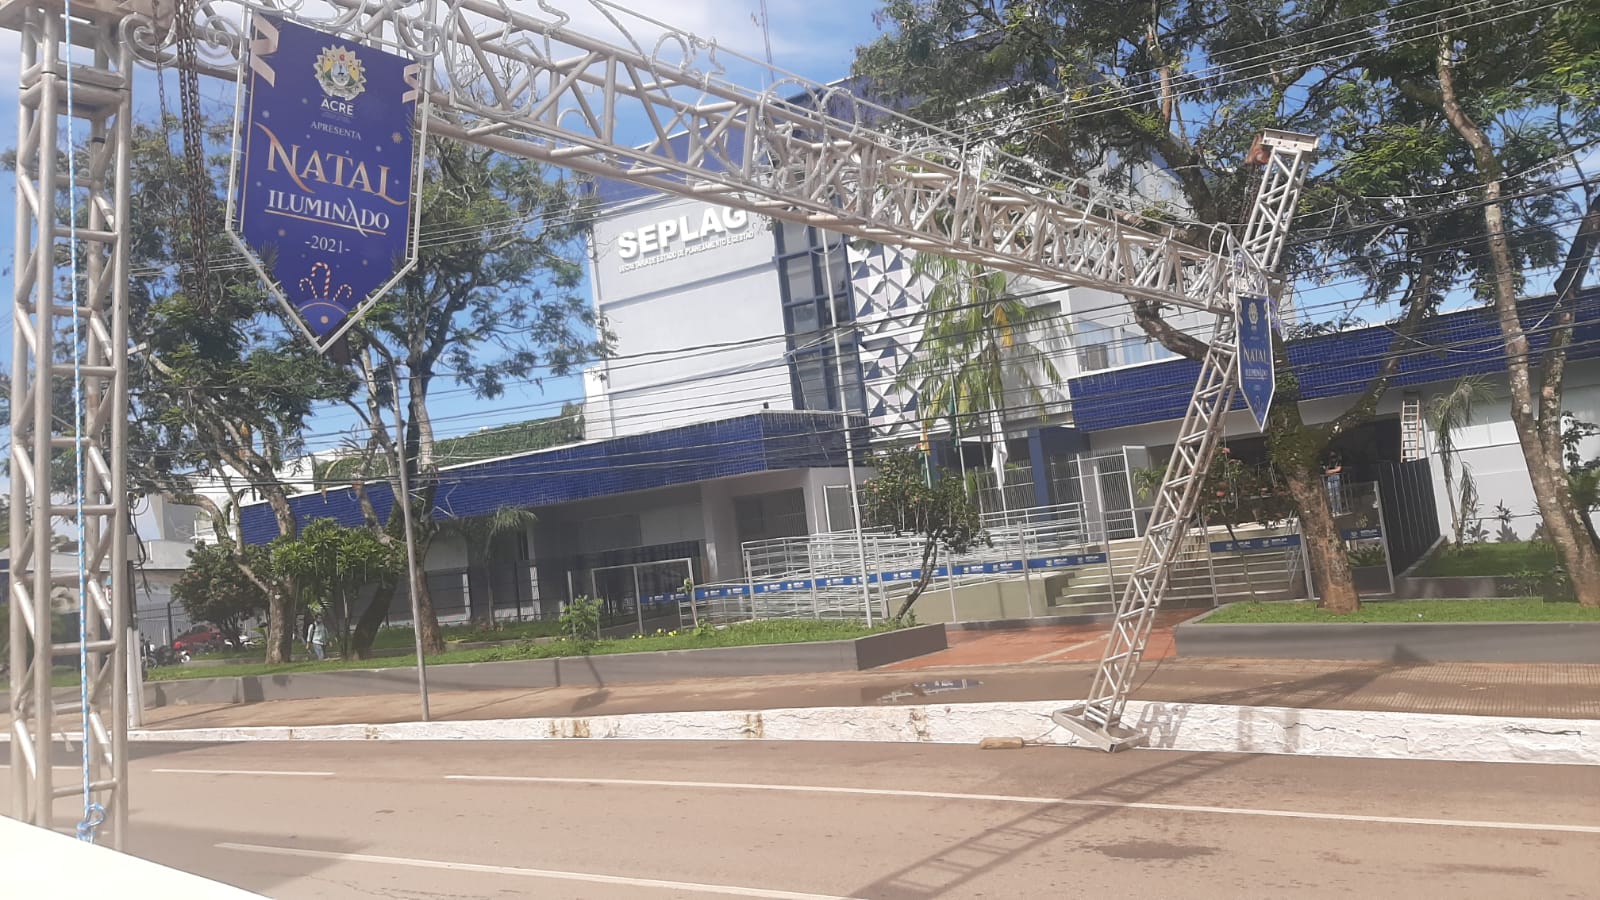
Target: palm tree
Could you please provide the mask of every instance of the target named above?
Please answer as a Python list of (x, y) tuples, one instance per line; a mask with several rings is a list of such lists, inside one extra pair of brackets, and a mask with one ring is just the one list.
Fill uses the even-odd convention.
[[(1019, 406), (1043, 407), (1042, 383), (1055, 384), (1061, 378), (1048, 354), (1027, 338), (1030, 327), (1041, 313), (1010, 292), (1008, 274), (961, 260), (924, 252), (913, 259), (912, 273), (932, 281), (925, 300), (926, 316), (921, 341), (911, 361), (901, 370), (895, 387), (915, 391), (924, 427), (944, 421), (958, 434), (964, 422), (968, 430), (983, 430), (988, 417)], [(1021, 393), (1023, 400), (1008, 399), (1008, 393)]]
[(469, 568), (481, 571), (486, 589), (485, 615), (489, 623), (493, 621), (495, 602), (493, 577), (487, 570), (491, 555), (493, 542), (500, 536), (526, 530), (537, 522), (537, 517), (531, 510), (509, 506), (499, 508), (487, 515), (468, 518), (443, 519), (439, 524), (441, 531), (461, 537), (466, 545)]
[[(1475, 406), (1495, 399), (1494, 389), (1484, 376), (1469, 376), (1459, 380), (1449, 392), (1430, 399), (1425, 414), (1437, 446), (1451, 512), (1456, 547), (1462, 546), (1466, 525), (1467, 503), (1476, 503), (1476, 492), (1468, 468), (1462, 463), (1462, 502), (1458, 503), (1454, 469), (1457, 453), (1454, 437), (1459, 430), (1472, 424)], [(1471, 500), (1466, 500), (1470, 491)]]

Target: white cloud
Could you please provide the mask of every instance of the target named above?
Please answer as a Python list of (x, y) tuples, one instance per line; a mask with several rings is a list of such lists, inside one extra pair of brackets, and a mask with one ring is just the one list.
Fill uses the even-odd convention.
[[(547, 4), (570, 17), (570, 28), (608, 42), (626, 45), (629, 37), (647, 51), (653, 50), (667, 29), (686, 33), (758, 62), (766, 57), (765, 41), (760, 22), (760, 0), (678, 0), (619, 4), (603, 0), (560, 0)], [(855, 45), (870, 39), (874, 32), (868, 5), (855, 0), (768, 0), (770, 42), (776, 66), (817, 81), (831, 81), (847, 74)], [(732, 76), (738, 77), (755, 69), (730, 58), (724, 63)], [(516, 10), (541, 18), (549, 17), (534, 4), (511, 4)]]

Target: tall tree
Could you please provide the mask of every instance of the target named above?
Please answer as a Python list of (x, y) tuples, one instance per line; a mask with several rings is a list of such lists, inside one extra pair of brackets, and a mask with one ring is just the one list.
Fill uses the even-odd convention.
[(233, 648), (241, 648), (244, 621), (259, 615), (269, 604), (269, 594), (257, 583), (268, 575), (271, 565), (264, 547), (249, 547), (244, 554), (252, 573), (247, 576), (232, 548), (203, 542), (189, 551), (189, 565), (172, 586), (172, 595), (195, 622), (207, 622), (216, 626)]
[[(416, 544), (421, 559), (439, 528), (432, 517), (440, 467), (453, 461), (440, 458), (429, 397), (439, 376), (447, 373), (479, 397), (497, 398), (512, 381), (542, 385), (545, 379), (565, 376), (605, 354), (610, 338), (582, 290), (583, 241), (588, 203), (576, 187), (540, 164), (445, 140), (430, 142), (424, 180), (420, 263), (375, 310), (352, 343), (353, 354), (362, 358), (365, 401), (351, 404), (362, 415), (373, 464), (394, 455), (388, 444), (390, 405), (397, 390), (403, 410), (404, 436), (398, 449), (411, 491)], [(437, 616), (424, 584), (419, 584), (420, 628), (425, 653), (443, 651)], [(357, 628), (357, 644), (381, 619), (389, 598), (377, 598)], [(369, 524), (403, 537), (398, 503), (385, 523), (369, 517)]]
[[(286, 463), (303, 452), (303, 427), (317, 405), (347, 397), (353, 388), (352, 378), (302, 342), (248, 268), (214, 266), (199, 279), (192, 267), (197, 242), (207, 242), (211, 260), (232, 254), (221, 233), (225, 157), (212, 158), (210, 170), (197, 182), (168, 141), (178, 124), (170, 117), (161, 124), (136, 126), (131, 160), (132, 192), (151, 201), (133, 204), (130, 228), (132, 269), (130, 331), (137, 347), (130, 357), (130, 445), (142, 450), (130, 456), (130, 478), (138, 487), (205, 510), (212, 521), (217, 545), (268, 598), (267, 662), (287, 662), (293, 638), (293, 587), (257, 565), (240, 532), (240, 507), (249, 501), (266, 500), (282, 534), (293, 536), (299, 530), (288, 498), (297, 490), (285, 473)], [(194, 236), (185, 207), (200, 204), (218, 231)], [(204, 488), (221, 487), (226, 499), (218, 503)], [(215, 141), (225, 137), (212, 127)]]
[[(1414, 63), (1433, 59), (1439, 31), (1469, 14), (1442, 0), (1417, 0), (1400, 11), (1364, 0), (1289, 6), (1265, 0), (1168, 0), (1104, 3), (1074, 1), (887, 0), (879, 16), (887, 33), (858, 52), (856, 71), (885, 96), (904, 98), (914, 112), (1011, 152), (1021, 167), (1047, 167), (1133, 194), (1147, 216), (1170, 220), (1175, 236), (1195, 241), (1209, 224), (1243, 221), (1251, 193), (1251, 169), (1246, 163), (1254, 134), (1266, 125), (1325, 135), (1324, 159), (1310, 177), (1304, 203), (1316, 242), (1300, 240), (1290, 248), (1288, 270), (1308, 283), (1354, 278), (1365, 284), (1370, 309), (1393, 321), (1396, 341), (1372, 379), (1347, 409), (1325, 424), (1309, 427), (1299, 415), (1299, 381), (1278, 346), (1279, 388), (1266, 433), (1269, 452), (1297, 503), (1323, 605), (1342, 612), (1358, 605), (1346, 555), (1321, 486), (1330, 443), (1370, 419), (1391, 382), (1412, 334), (1449, 291), (1469, 286), (1486, 259), (1481, 212), (1462, 205), (1460, 189), (1478, 184), (1475, 157), (1451, 132), (1443, 110), (1414, 99), (1417, 84), (1438, 79)], [(1517, 210), (1530, 237), (1508, 259), (1533, 266), (1552, 258), (1549, 195)], [(1194, 359), (1204, 352), (1204, 341), (1171, 325), (1157, 304), (1134, 302), (1135, 319), (1167, 348)], [(1549, 5), (1527, 4), (1513, 30), (1555, 42)], [(1569, 103), (1566, 132), (1581, 133)], [(1581, 82), (1575, 62), (1568, 67), (1570, 85)]]
[(1510, 26), (1488, 15), (1441, 21), (1430, 67), (1417, 53), (1392, 75), (1420, 105), (1442, 113), (1456, 136), (1470, 149), (1481, 190), (1487, 261), (1482, 267), (1504, 341), (1510, 393), (1510, 411), (1546, 532), (1562, 557), (1581, 604), (1600, 608), (1600, 551), (1591, 540), (1585, 513), (1573, 499), (1563, 453), (1564, 379), (1579, 295), (1600, 245), (1600, 189), (1588, 185), (1577, 228), (1566, 249), (1555, 283), (1555, 297), (1544, 352), (1535, 357), (1532, 328), (1525, 324), (1521, 302), (1526, 282), (1518, 258), (1531, 236), (1518, 232), (1516, 220), (1529, 206), (1517, 196), (1529, 179), (1516, 177), (1532, 163), (1580, 151), (1600, 138), (1600, 116), (1595, 103), (1600, 71), (1600, 1), (1549, 7), (1533, 28)]

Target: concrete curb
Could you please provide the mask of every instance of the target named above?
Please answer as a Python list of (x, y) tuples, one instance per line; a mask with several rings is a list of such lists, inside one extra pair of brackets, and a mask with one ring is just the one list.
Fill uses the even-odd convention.
[[(1057, 745), (1074, 745), (1076, 738), (1052, 724), (1049, 715), (1072, 700), (889, 707), (844, 707), (660, 713), (586, 717), (508, 719), (452, 722), (140, 730), (129, 735), (140, 742), (559, 740), (563, 739), (852, 741), (974, 744), (989, 736), (1017, 736)], [(1600, 721), (1144, 702), (1130, 702), (1124, 718), (1151, 730), (1151, 748), (1182, 751), (1482, 762), (1600, 765)]]
[(1208, 623), (1209, 613), (1178, 625), (1174, 630), (1177, 653), (1182, 658), (1257, 658), (1378, 661), (1383, 662), (1454, 662), (1600, 664), (1600, 622), (1407, 622), (1385, 623)]

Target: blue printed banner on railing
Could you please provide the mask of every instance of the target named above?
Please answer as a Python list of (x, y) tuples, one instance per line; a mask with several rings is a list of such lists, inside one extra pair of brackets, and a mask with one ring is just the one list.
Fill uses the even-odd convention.
[(688, 599), (688, 594), (681, 592), (647, 595), (644, 599), (644, 603), (651, 606), (668, 604), (681, 602)]
[(366, 299), (392, 277), (407, 255), (414, 162), (413, 121), (416, 105), (416, 64), (411, 60), (260, 13), (254, 17), (238, 196), (238, 227), (247, 246), (258, 256), (319, 343), (334, 333)]
[(1074, 567), (1092, 564), (1104, 564), (1107, 560), (1107, 555), (1103, 553), (1091, 553), (1028, 559), (1028, 565), (1030, 569), (1050, 569)]
[(776, 582), (764, 583), (756, 583), (753, 587), (756, 594), (804, 591), (811, 591), (814, 582), (810, 579), (795, 579)]
[(921, 570), (897, 570), (895, 571), (884, 572), (870, 577), (869, 581), (878, 582), (888, 582), (918, 580), (921, 576)]
[(1298, 534), (1228, 541), (1210, 542), (1211, 553), (1252, 552), (1283, 549), (1300, 546), (1301, 538)]
[(1341, 529), (1340, 535), (1343, 540), (1363, 540), (1374, 539), (1382, 537), (1382, 531), (1381, 527), (1372, 526), (1352, 529)]
[[(818, 578), (805, 578), (747, 584), (696, 588), (695, 593), (696, 600), (802, 592), (820, 589), (861, 585), (861, 575), (841, 575)], [(1095, 553), (1033, 558), (1026, 560), (1027, 569), (1053, 569), (1106, 563), (1107, 554)], [(956, 564), (953, 568), (954, 576), (1015, 573), (1023, 571), (1024, 563), (1021, 559)], [(868, 574), (866, 583), (873, 584), (915, 581), (922, 577), (921, 569), (906, 569)], [(930, 578), (950, 577), (952, 567), (939, 565), (931, 571)], [(660, 596), (682, 598), (682, 594)], [(654, 602), (655, 598), (647, 598), (647, 602)]]
[(815, 579), (815, 583), (818, 588), (859, 585), (861, 582), (861, 577), (857, 575), (850, 575), (848, 576), (838, 576)]

